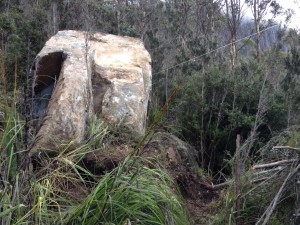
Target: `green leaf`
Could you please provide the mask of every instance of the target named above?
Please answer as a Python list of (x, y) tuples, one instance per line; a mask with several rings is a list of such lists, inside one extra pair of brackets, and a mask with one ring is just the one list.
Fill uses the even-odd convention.
[(16, 210), (22, 208), (27, 207), (23, 204), (19, 204), (19, 205), (9, 208), (8, 208), (2, 212), (0, 214), (0, 218), (4, 217)]

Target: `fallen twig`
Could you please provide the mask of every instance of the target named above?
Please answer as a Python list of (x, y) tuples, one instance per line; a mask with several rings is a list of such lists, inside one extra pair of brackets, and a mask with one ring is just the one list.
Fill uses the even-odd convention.
[(285, 188), (285, 187), (290, 179), (295, 175), (300, 168), (300, 164), (298, 164), (298, 166), (291, 170), (291, 171), (287, 176), (281, 186), (279, 190), (270, 204), (266, 210), (260, 218), (256, 223), (256, 225), (260, 225), (262, 221), (262, 225), (266, 225), (269, 221), (270, 218), (278, 203)]
[(295, 150), (297, 150), (295, 151), (300, 150), (300, 148), (298, 148), (287, 146), (275, 146), (271, 149), (277, 150), (278, 149), (284, 149)]
[(255, 165), (252, 167), (254, 170), (258, 169), (269, 168), (267, 167), (272, 167), (284, 164), (292, 163), (297, 161), (299, 159), (290, 159), (288, 160), (283, 160), (270, 163), (265, 164)]
[(211, 188), (214, 190), (218, 190), (228, 186), (232, 183), (232, 181), (228, 181), (223, 183), (222, 183), (214, 185), (213, 183), (211, 186)]

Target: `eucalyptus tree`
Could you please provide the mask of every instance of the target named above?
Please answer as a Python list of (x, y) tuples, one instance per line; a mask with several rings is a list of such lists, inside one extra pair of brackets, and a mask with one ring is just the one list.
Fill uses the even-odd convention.
[(241, 0), (225, 0), (227, 26), (230, 32), (230, 47), (231, 65), (232, 69), (233, 69), (236, 63), (237, 57), (237, 50), (236, 45), (237, 37), (237, 33), (242, 20), (243, 14), (243, 5)]
[(281, 8), (279, 4), (278, 4), (276, 0), (245, 0), (245, 1), (251, 9), (253, 15), (255, 28), (256, 36), (256, 53), (257, 61), (260, 62), (261, 56), (261, 50), (260, 46), (261, 36), (261, 26), (264, 19), (266, 18), (267, 14), (273, 14), (273, 16), (275, 16), (280, 13)]

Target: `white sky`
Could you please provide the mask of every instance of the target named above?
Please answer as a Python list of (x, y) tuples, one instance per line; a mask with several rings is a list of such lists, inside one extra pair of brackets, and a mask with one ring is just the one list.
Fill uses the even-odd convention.
[[(282, 6), (283, 10), (292, 9), (294, 12), (290, 22), (289, 21), (288, 27), (296, 29), (299, 31), (300, 31), (300, 0), (275, 0)], [(245, 12), (245, 16), (248, 17), (253, 18), (250, 8), (249, 10)], [(276, 21), (284, 23), (284, 17), (283, 15), (276, 18)], [(244, 6), (244, 9), (247, 8), (246, 3)], [(160, 0), (164, 2), (166, 0)]]
[(297, 0), (278, 0), (279, 4), (281, 4), (283, 8), (287, 9), (291, 9), (294, 10), (294, 14), (295, 13), (292, 17), (292, 19), (289, 27), (291, 27), (299, 30), (300, 28), (300, 8), (299, 1)]
[[(294, 11), (294, 15), (293, 15), (291, 20), (289, 24), (288, 23), (288, 27), (298, 29), (296, 30), (300, 30), (300, 0), (277, 0), (278, 3), (282, 6), (283, 10), (291, 9)], [(284, 15), (280, 15), (282, 16), (278, 16), (275, 20), (279, 22), (282, 21), (284, 24)], [(253, 18), (252, 14), (250, 9), (245, 12), (245, 16), (248, 17)], [(247, 8), (246, 4), (243, 8)]]

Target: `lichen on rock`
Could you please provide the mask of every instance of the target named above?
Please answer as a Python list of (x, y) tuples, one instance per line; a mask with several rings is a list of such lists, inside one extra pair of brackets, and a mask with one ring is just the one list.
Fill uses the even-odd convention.
[(138, 134), (143, 135), (145, 131), (147, 109), (151, 85), (151, 59), (141, 40), (133, 38), (100, 33), (89, 34), (88, 32), (70, 31), (60, 31), (46, 42), (45, 46), (37, 56), (32, 67), (31, 72), (33, 78), (32, 91), (32, 119), (36, 121), (35, 125), (37, 133), (31, 152), (41, 148), (48, 149), (60, 144), (69, 142), (80, 143), (84, 138), (87, 124), (92, 115), (97, 114), (111, 124), (123, 124)]

